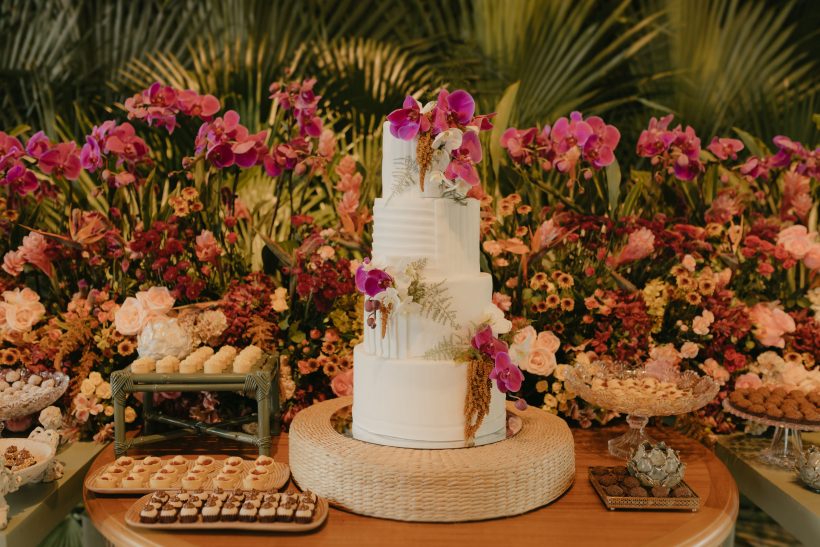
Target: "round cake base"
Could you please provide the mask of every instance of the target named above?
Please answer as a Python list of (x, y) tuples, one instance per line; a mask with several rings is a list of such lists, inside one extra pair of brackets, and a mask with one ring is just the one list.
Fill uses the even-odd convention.
[(522, 419), (522, 430), (514, 436), (497, 443), (470, 448), (429, 450), (378, 446), (344, 436), (333, 428), (330, 418), (337, 410), (352, 403), (350, 396), (322, 402), (299, 412), (291, 425), (289, 436), (289, 459), (293, 478), (301, 488), (311, 490), (340, 508), (364, 515), (397, 520), (425, 522), (455, 522), (490, 519), (520, 514), (547, 504), (559, 497), (570, 487), (575, 477), (574, 444), (571, 432), (563, 420), (539, 409), (518, 410), (509, 402), (506, 409)]

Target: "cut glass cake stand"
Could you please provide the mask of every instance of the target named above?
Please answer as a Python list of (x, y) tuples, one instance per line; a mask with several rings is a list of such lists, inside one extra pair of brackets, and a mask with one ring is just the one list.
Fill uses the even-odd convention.
[(649, 375), (642, 369), (630, 369), (623, 365), (598, 361), (587, 364), (578, 364), (567, 373), (566, 383), (570, 390), (591, 404), (627, 415), (626, 420), (630, 428), (624, 435), (609, 440), (609, 453), (616, 457), (626, 459), (643, 442), (655, 443), (644, 431), (650, 417), (679, 415), (694, 411), (708, 404), (717, 394), (719, 387), (711, 378), (698, 375), (692, 371), (685, 371), (660, 381)]
[(820, 431), (820, 425), (779, 420), (775, 420), (764, 416), (752, 415), (737, 408), (726, 398), (723, 402), (723, 408), (728, 412), (741, 418), (775, 428), (771, 444), (758, 455), (758, 459), (762, 462), (771, 465), (788, 469), (795, 468), (803, 451), (800, 431)]
[(55, 385), (51, 387), (37, 386), (31, 386), (27, 389), (12, 390), (8, 389), (0, 392), (0, 435), (4, 429), (6, 420), (21, 418), (40, 411), (58, 400), (65, 392), (69, 383), (69, 377), (61, 372), (55, 372), (52, 377), (55, 381)]

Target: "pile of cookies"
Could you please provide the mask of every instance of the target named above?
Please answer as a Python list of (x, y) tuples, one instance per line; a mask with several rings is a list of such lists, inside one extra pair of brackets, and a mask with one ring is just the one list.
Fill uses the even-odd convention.
[(591, 467), (590, 471), (593, 479), (601, 485), (608, 496), (617, 497), (629, 497), (682, 498), (693, 497), (694, 493), (682, 483), (670, 488), (661, 486), (650, 488), (643, 487), (638, 479), (630, 475), (625, 466), (615, 466), (613, 467)]
[(744, 413), (773, 420), (813, 425), (820, 425), (820, 389), (807, 392), (797, 389), (788, 390), (779, 386), (764, 386), (756, 388), (743, 388), (737, 389), (728, 397), (732, 406)]
[(15, 445), (12, 445), (7, 447), (3, 456), (4, 466), (11, 471), (19, 471), (35, 465), (37, 462), (36, 458), (26, 449), (21, 449)]

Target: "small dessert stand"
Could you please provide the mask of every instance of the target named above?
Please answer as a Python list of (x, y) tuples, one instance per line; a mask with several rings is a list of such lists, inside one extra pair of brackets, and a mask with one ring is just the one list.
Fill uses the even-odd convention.
[[(174, 373), (166, 374), (158, 373), (134, 374), (129, 366), (111, 374), (112, 398), (114, 402), (115, 435), (114, 448), (117, 456), (123, 455), (132, 447), (180, 437), (191, 433), (208, 434), (258, 446), (259, 455), (271, 455), (271, 429), (279, 431), (279, 384), (278, 380), (279, 364), (277, 356), (267, 354), (247, 373), (192, 374)], [(166, 415), (153, 409), (152, 394), (158, 392), (201, 392), (239, 392), (256, 399), (257, 413), (213, 424)], [(143, 392), (143, 428), (141, 436), (130, 439), (126, 439), (125, 410), (128, 394)], [(256, 435), (225, 429), (255, 421), (258, 426)], [(162, 423), (179, 428), (170, 432), (151, 434), (152, 422)]]
[(749, 414), (735, 407), (728, 398), (723, 400), (723, 408), (728, 412), (738, 417), (765, 425), (774, 427), (775, 429), (771, 444), (757, 456), (760, 461), (767, 464), (788, 469), (792, 469), (797, 465), (799, 456), (803, 452), (803, 448), (800, 431), (820, 431), (820, 425), (816, 425), (782, 420), (776, 420), (766, 417)]
[(5, 428), (5, 420), (21, 418), (42, 410), (56, 401), (64, 394), (69, 384), (69, 377), (62, 373), (58, 372), (53, 375), (56, 384), (51, 388), (44, 388), (40, 386), (32, 392), (18, 391), (11, 397), (6, 395), (7, 391), (0, 392), (0, 436)]
[[(679, 415), (694, 411), (708, 404), (718, 394), (719, 386), (710, 378), (688, 371), (676, 375), (668, 380), (679, 388), (692, 390), (693, 396), (688, 398), (668, 399), (638, 387), (640, 381), (649, 376), (642, 370), (627, 369), (599, 362), (595, 362), (588, 365), (576, 365), (567, 373), (566, 382), (570, 389), (589, 403), (627, 415), (626, 420), (630, 428), (624, 435), (608, 440), (609, 453), (618, 458), (627, 459), (642, 442), (656, 443), (644, 431), (650, 417)], [(622, 385), (619, 392), (602, 388), (593, 388), (594, 380), (606, 381), (615, 379), (623, 381), (633, 380), (632, 387)]]
[(315, 404), (296, 415), (289, 431), (289, 458), (293, 478), (300, 488), (311, 490), (337, 507), (360, 514), (395, 520), (418, 522), (459, 522), (489, 519), (521, 514), (549, 503), (561, 496), (573, 483), (575, 476), (574, 443), (569, 427), (561, 418), (536, 408), (520, 411), (507, 402), (508, 416), (521, 420), (508, 420), (508, 437), (496, 443), (467, 448), (445, 449), (415, 449), (378, 445), (354, 439), (348, 434), (349, 422), (343, 418), (352, 404), (352, 397), (343, 397)]

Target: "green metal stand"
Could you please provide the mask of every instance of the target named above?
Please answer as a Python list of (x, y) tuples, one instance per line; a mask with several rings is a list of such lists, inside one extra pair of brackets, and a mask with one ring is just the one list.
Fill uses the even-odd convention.
[[(118, 456), (125, 454), (130, 447), (171, 439), (192, 433), (212, 435), (256, 445), (260, 455), (271, 455), (271, 430), (278, 432), (280, 428), (279, 401), (278, 362), (277, 356), (267, 355), (259, 365), (246, 374), (233, 373), (211, 374), (133, 374), (129, 367), (111, 374), (112, 397), (114, 405), (115, 440), (114, 449)], [(189, 419), (168, 416), (153, 408), (153, 394), (159, 392), (178, 392), (219, 391), (238, 392), (256, 399), (257, 413), (215, 424), (209, 424)], [(143, 435), (130, 439), (126, 439), (125, 408), (128, 394), (143, 392)], [(257, 434), (253, 435), (239, 431), (233, 431), (226, 428), (248, 423), (257, 420)], [(163, 433), (153, 433), (152, 422), (174, 426), (178, 429)]]

